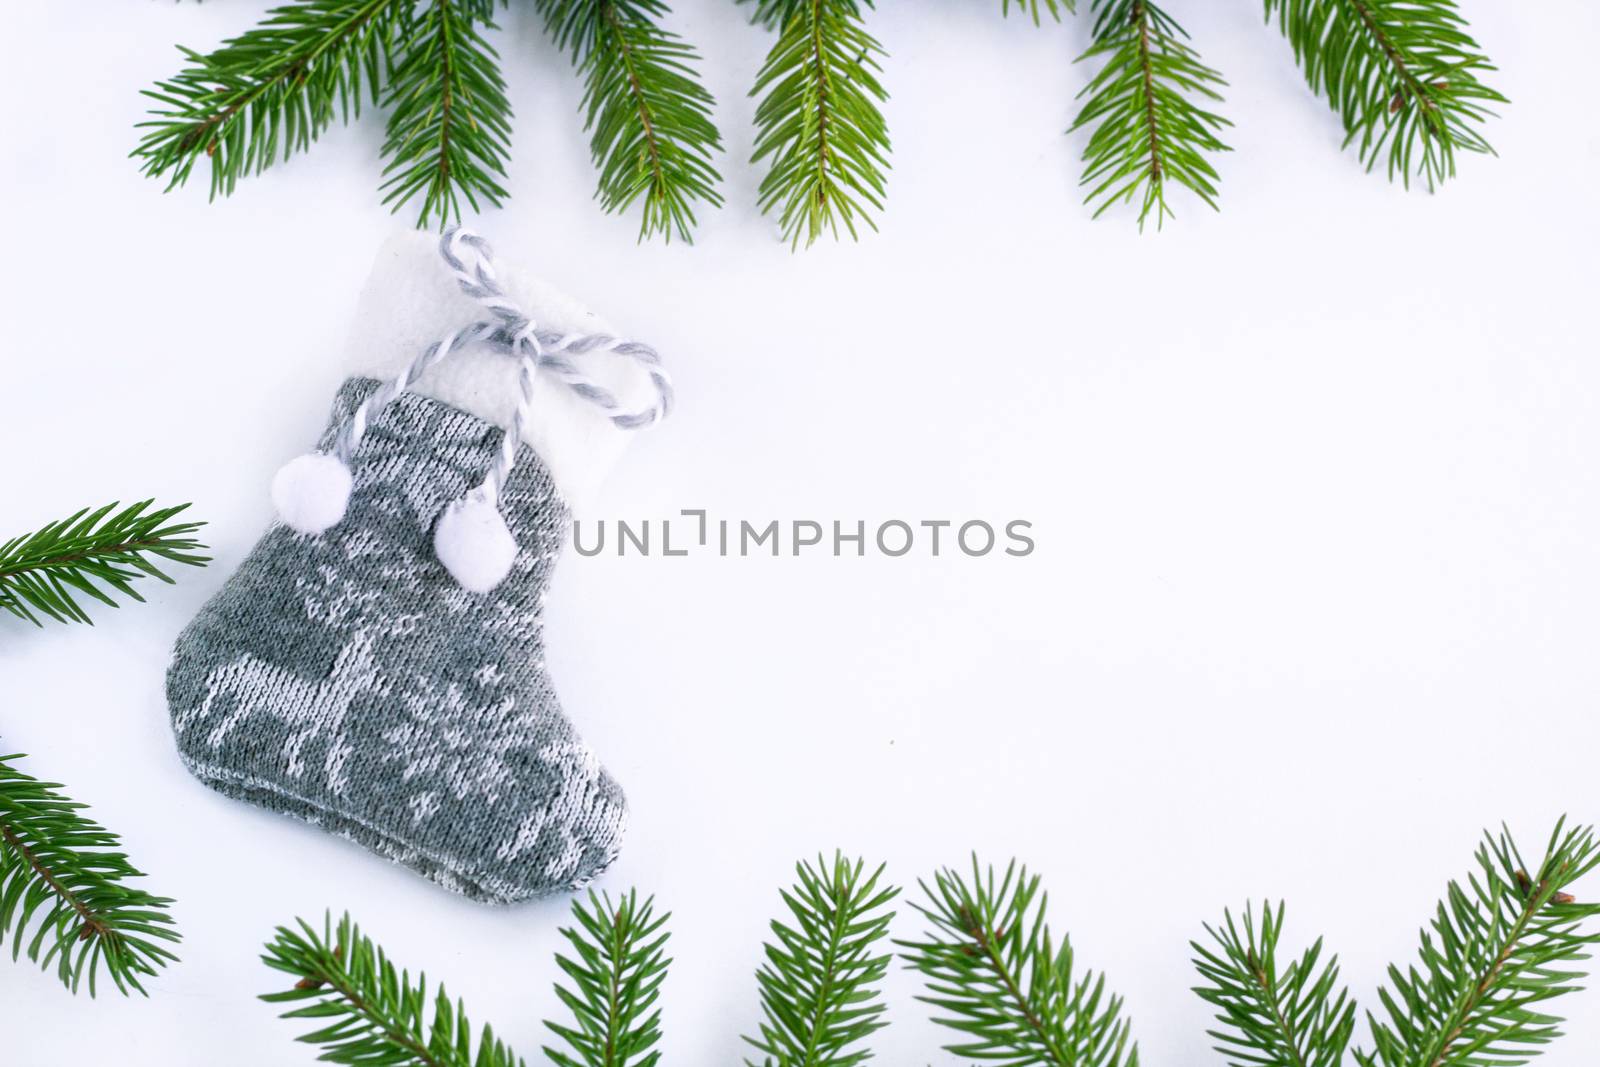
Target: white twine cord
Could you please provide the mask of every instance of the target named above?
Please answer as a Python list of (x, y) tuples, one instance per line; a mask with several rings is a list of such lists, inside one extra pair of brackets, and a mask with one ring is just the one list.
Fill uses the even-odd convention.
[[(603, 334), (569, 334), (541, 328), (512, 301), (498, 281), (489, 244), (479, 234), (455, 226), (442, 235), (438, 251), (464, 293), (478, 301), (494, 317), (459, 328), (430, 345), (395, 378), (380, 385), (356, 409), (335, 440), (334, 453), (348, 467), (359, 447), (371, 418), (452, 353), (473, 343), (488, 343), (518, 358), (518, 399), (511, 429), (504, 434), (499, 453), (482, 483), (473, 492), (495, 505), (533, 419), (533, 388), (536, 375), (542, 370), (554, 376), (579, 396), (602, 409), (617, 428), (636, 429), (652, 426), (671, 413), (674, 389), (657, 352), (646, 344)], [(634, 359), (648, 374), (655, 392), (654, 403), (637, 411), (625, 410), (616, 396), (585, 374), (571, 357), (605, 353)]]

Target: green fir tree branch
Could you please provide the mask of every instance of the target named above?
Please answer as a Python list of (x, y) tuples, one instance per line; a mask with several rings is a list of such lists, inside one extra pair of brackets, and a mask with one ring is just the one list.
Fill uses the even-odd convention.
[(757, 137), (752, 163), (770, 159), (769, 170), (759, 186), (758, 202), (763, 213), (776, 213), (784, 236), (794, 247), (813, 244), (825, 231), (837, 237), (840, 224), (855, 238), (858, 220), (876, 229), (871, 213), (882, 208), (890, 146), (885, 120), (878, 106), (888, 95), (876, 76), (884, 50), (864, 28), (859, 0), (760, 0), (755, 20), (779, 26), (779, 36), (750, 93), (761, 99), (756, 112)]
[(558, 47), (570, 51), (585, 79), (584, 107), (592, 157), (599, 172), (598, 198), (607, 212), (619, 213), (642, 200), (641, 240), (657, 234), (692, 241), (695, 202), (719, 207), (723, 199), (714, 187), (721, 179), (710, 158), (722, 148), (720, 135), (711, 120), (712, 96), (699, 81), (694, 67), (700, 58), (692, 47), (658, 23), (668, 10), (662, 0), (535, 0)]
[(1094, 43), (1080, 59), (1104, 63), (1079, 96), (1085, 100), (1071, 130), (1092, 129), (1083, 157), (1085, 165), (1081, 183), (1089, 189), (1084, 202), (1094, 205), (1096, 218), (1116, 204), (1138, 200), (1140, 229), (1154, 212), (1158, 228), (1172, 212), (1167, 202), (1168, 185), (1184, 186), (1216, 210), (1218, 176), (1210, 157), (1230, 149), (1218, 137), (1229, 121), (1206, 107), (1221, 100), (1220, 89), (1226, 82), (1187, 43), (1187, 33), (1152, 0), (1095, 0)]
[(1056, 948), (1046, 924), (1047, 897), (1040, 893), (1040, 880), (1012, 862), (997, 886), (994, 868), (982, 869), (974, 855), (970, 882), (951, 868), (937, 872), (932, 886), (920, 882), (928, 903), (916, 907), (931, 926), (922, 941), (899, 941), (904, 960), (924, 977), (928, 993), (917, 998), (937, 1009), (933, 1021), (961, 1033), (962, 1040), (945, 1048), (956, 1056), (1020, 1067), (1138, 1067), (1138, 1049), (1131, 1039), (1131, 1024), (1122, 1014), (1122, 998), (1108, 992), (1104, 977), (1088, 972), (1075, 979), (1073, 950), (1066, 939)]
[(126, 885), (127, 880), (143, 876), (120, 850), (120, 839), (82, 814), (84, 806), (62, 796), (57, 783), (41, 782), (12, 766), (21, 756), (0, 756), (0, 946), (10, 937), (14, 961), (23, 954), (46, 970), (53, 968), (63, 984), (76, 993), (86, 977), (89, 995), (96, 994), (98, 976), (103, 970), (122, 994), (145, 993), (141, 978), (152, 976), (177, 957), (164, 945), (180, 941), (168, 909), (172, 901)]
[(399, 45), (401, 57), (384, 100), (390, 110), (383, 153), (389, 160), (384, 171), (384, 202), (397, 210), (413, 198), (421, 197), (418, 225), (424, 227), (435, 221), (441, 227), (460, 219), (462, 199), (476, 212), (481, 202), (498, 206), (508, 195), (501, 184), (509, 151), (512, 115), (495, 51), (478, 30), (479, 23), (492, 29), (492, 0), (431, 0)]
[(547, 1021), (546, 1026), (570, 1048), (570, 1052), (545, 1047), (546, 1056), (558, 1067), (654, 1067), (659, 1062), (660, 1012), (656, 1004), (671, 961), (663, 953), (670, 935), (664, 928), (671, 915), (654, 916), (652, 899), (640, 902), (632, 890), (614, 903), (609, 896), (598, 898), (591, 890), (587, 909), (579, 899), (572, 904), (577, 926), (560, 930), (572, 947), (573, 956), (557, 955), (557, 964), (572, 983), (572, 988), (556, 985), (557, 996), (575, 1017), (573, 1026)]
[(18, 536), (0, 545), (0, 608), (41, 626), (40, 614), (61, 622), (93, 622), (76, 597), (87, 596), (115, 608), (118, 604), (102, 586), (140, 602), (144, 599), (132, 583), (146, 575), (170, 584), (173, 580), (153, 563), (153, 558), (190, 566), (202, 566), (211, 559), (194, 551), (206, 547), (190, 536), (204, 523), (170, 521), (190, 505), (151, 510), (149, 499), (114, 513), (116, 502), (92, 511), (84, 509), (35, 533)]
[(1340, 1067), (1355, 1026), (1356, 1006), (1339, 982), (1339, 968), (1336, 956), (1318, 967), (1324, 945), (1320, 939), (1300, 956), (1280, 965), (1278, 943), (1283, 929), (1284, 905), (1275, 910), (1264, 904), (1257, 919), (1248, 904), (1239, 923), (1226, 911), (1220, 928), (1205, 927), (1212, 944), (1191, 943), (1196, 968), (1207, 983), (1194, 991), (1217, 1010), (1217, 1019), (1225, 1029), (1208, 1031), (1232, 1067)]
[(441, 985), (433, 996), (431, 1018), (426, 978), (420, 973), (415, 980), (396, 966), (346, 914), (335, 928), (326, 916), (321, 933), (301, 919), (295, 929), (279, 927), (261, 960), (269, 967), (297, 979), (291, 989), (261, 996), (268, 1003), (295, 1005), (282, 1013), (283, 1018), (314, 1020), (319, 1029), (299, 1036), (297, 1040), (322, 1047), (320, 1059), (337, 1064), (379, 1064), (409, 1067), (522, 1067), (523, 1062), (485, 1025), (474, 1049), (473, 1030), (462, 1004), (451, 1001)]
[[(1596, 934), (1588, 928), (1600, 905), (1577, 903), (1570, 887), (1600, 864), (1600, 851), (1591, 828), (1568, 830), (1562, 821), (1537, 867), (1527, 867), (1507, 832), (1485, 839), (1473, 877), (1452, 885), (1423, 939), (1420, 965), (1391, 969), (1382, 1018), (1369, 1014), (1375, 1049), (1353, 1053), (1360, 1067), (1520, 1067), (1561, 1033), (1545, 1002), (1579, 988)], [(920, 941), (895, 941), (907, 965), (923, 975), (934, 1022), (962, 1035), (946, 1049), (961, 1058), (1014, 1067), (1138, 1067), (1138, 1053), (1120, 998), (1094, 973), (1077, 974), (1071, 946), (1051, 940), (1039, 878), (1011, 863), (1001, 877), (974, 859), (970, 876), (941, 869), (917, 909), (930, 926)], [(759, 976), (763, 1013), (760, 1037), (745, 1039), (764, 1056), (759, 1067), (857, 1067), (873, 1057), (863, 1042), (886, 1024), (880, 987), (890, 958), (876, 950), (887, 936), (896, 889), (882, 884), (882, 871), (836, 857), (798, 865), (798, 883), (784, 894), (788, 921), (776, 921)], [(486, 1026), (476, 1046), (462, 1007), (438, 990), (430, 1015), (426, 983), (398, 970), (346, 917), (337, 927), (280, 929), (264, 960), (297, 980), (293, 988), (264, 999), (298, 1005), (286, 1017), (317, 1019), (323, 1027), (300, 1039), (323, 1047), (322, 1059), (345, 1064), (402, 1064), (411, 1067), (522, 1067)], [(1342, 1067), (1357, 1012), (1320, 940), (1298, 956), (1279, 956), (1285, 909), (1280, 904), (1225, 917), (1193, 951), (1203, 984), (1195, 990), (1218, 1014), (1211, 1036), (1233, 1067)], [(573, 906), (577, 925), (562, 931), (574, 953), (557, 959), (570, 985), (556, 986), (575, 1023), (547, 1025), (571, 1051), (544, 1050), (556, 1067), (658, 1067), (666, 918), (631, 892), (617, 901), (593, 895)], [(5, 827), (6, 780), (0, 775), (0, 830)], [(0, 906), (7, 900), (7, 882), (0, 876)]]
[(408, 20), (413, 0), (293, 0), (271, 11), (262, 24), (206, 55), (180, 47), (189, 66), (144, 94), (156, 102), (151, 118), (138, 126), (146, 131), (133, 152), (147, 176), (168, 178), (168, 190), (186, 183), (200, 160), (210, 161), (210, 197), (232, 194), (241, 177), (259, 173), (278, 160), (307, 149), (336, 116), (346, 121), (359, 114), (364, 97), (375, 103), (390, 65), (389, 48)]
[(744, 1039), (762, 1054), (761, 1067), (854, 1067), (873, 1057), (861, 1043), (886, 1025), (879, 986), (890, 965), (892, 953), (878, 952), (894, 914), (890, 904), (900, 890), (882, 883), (883, 865), (867, 875), (862, 860), (847, 861), (837, 852), (831, 864), (819, 856), (816, 865), (798, 863), (796, 884), (782, 894), (793, 925), (775, 920), (770, 927), (777, 942), (765, 945), (766, 963), (756, 972), (764, 1014), (759, 1036)]
[(1508, 831), (1486, 836), (1476, 855), (1478, 868), (1463, 885), (1452, 881), (1421, 941), (1420, 961), (1403, 971), (1396, 965), (1389, 968), (1389, 987), (1380, 990), (1383, 1017), (1368, 1013), (1374, 1044), (1372, 1051), (1357, 1051), (1356, 1060), (1364, 1067), (1518, 1067), (1559, 1036), (1562, 1019), (1544, 1010), (1545, 1002), (1578, 989), (1587, 973), (1577, 967), (1600, 940), (1600, 935), (1584, 925), (1600, 914), (1600, 904), (1577, 902), (1567, 888), (1600, 865), (1600, 848), (1591, 827), (1568, 829), (1563, 821), (1555, 827), (1542, 860), (1532, 869), (1526, 865)]
[[(232, 193), (239, 180), (309, 147), (330, 124), (358, 116), (364, 101), (390, 105), (383, 199), (396, 207), (420, 198), (419, 226), (459, 218), (464, 209), (503, 202), (511, 116), (494, 50), (478, 29), (490, 27), (496, 0), (286, 0), (258, 26), (207, 54), (184, 49), (185, 69), (145, 92), (154, 103), (133, 153), (145, 173), (175, 188), (208, 161), (211, 198)], [(1420, 179), (1431, 189), (1455, 174), (1459, 152), (1493, 153), (1482, 128), (1505, 97), (1483, 80), (1495, 69), (1473, 38), (1455, 0), (1263, 0), (1266, 18), (1279, 24), (1313, 90), (1327, 98), (1369, 171), (1382, 159), (1391, 178)], [(883, 207), (891, 143), (880, 107), (888, 96), (879, 78), (884, 51), (863, 25), (873, 0), (738, 0), (755, 3), (754, 21), (779, 33), (750, 95), (760, 98), (753, 163), (767, 164), (757, 201), (794, 247), (843, 230), (855, 238)], [(723, 203), (712, 158), (722, 148), (693, 48), (661, 25), (667, 0), (534, 0), (561, 46), (570, 50), (585, 78), (584, 117), (599, 178), (597, 198), (608, 213), (641, 205), (640, 236), (691, 239), (699, 207)], [(1099, 64), (1071, 129), (1088, 129), (1082, 183), (1097, 218), (1114, 204), (1138, 201), (1140, 227), (1154, 215), (1158, 226), (1172, 213), (1167, 194), (1175, 184), (1217, 208), (1219, 177), (1214, 165), (1228, 121), (1215, 110), (1225, 82), (1189, 45), (1187, 34), (1155, 0), (1093, 0), (1095, 42), (1082, 56)], [(1000, 0), (1003, 16), (1015, 10), (1037, 24), (1075, 10), (1075, 0)]]
[(1265, 14), (1286, 36), (1312, 90), (1326, 97), (1346, 130), (1346, 147), (1353, 143), (1370, 171), (1384, 158), (1388, 175), (1408, 185), (1413, 176), (1423, 179), (1430, 191), (1456, 173), (1457, 152), (1494, 153), (1481, 128), (1506, 98), (1481, 79), (1496, 70), (1471, 36), (1454, 0), (1265, 0)]

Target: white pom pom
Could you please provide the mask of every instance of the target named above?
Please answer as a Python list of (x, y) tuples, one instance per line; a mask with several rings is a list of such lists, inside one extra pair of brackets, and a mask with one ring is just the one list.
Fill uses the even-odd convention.
[(285, 465), (276, 473), (271, 486), (271, 497), (282, 522), (299, 532), (316, 536), (339, 522), (346, 512), (352, 488), (352, 476), (346, 465), (333, 455), (317, 452), (299, 456)]
[(500, 583), (510, 571), (519, 548), (496, 506), (473, 492), (447, 505), (435, 528), (434, 542), (435, 554), (461, 586), (474, 593), (486, 594)]

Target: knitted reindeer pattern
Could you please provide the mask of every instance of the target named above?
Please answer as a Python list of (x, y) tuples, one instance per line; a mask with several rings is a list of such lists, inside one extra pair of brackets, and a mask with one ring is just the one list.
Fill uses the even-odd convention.
[[(543, 599), (571, 519), (542, 461), (526, 446), (499, 495), (500, 509), (518, 547), (508, 578), (486, 594), (469, 591), (452, 579), (436, 556), (429, 536), (443, 510), (476, 482), (501, 447), (503, 431), (454, 408), (409, 392), (389, 403), (367, 429), (345, 519), (318, 536), (274, 524), (225, 586), (180, 636), (168, 675), (168, 696), (180, 752), (194, 774), (218, 791), (325, 826), (470, 897), (503, 903), (581, 886), (603, 871), (617, 853), (627, 815), (623, 793), (566, 720), (545, 669), (542, 645)], [(379, 382), (353, 378), (340, 390), (321, 448), (332, 448), (337, 430)]]

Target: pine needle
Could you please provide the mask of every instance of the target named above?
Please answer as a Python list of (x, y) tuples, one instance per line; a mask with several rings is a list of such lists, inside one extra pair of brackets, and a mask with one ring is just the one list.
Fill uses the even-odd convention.
[(194, 552), (205, 547), (189, 535), (205, 524), (198, 522), (171, 523), (189, 504), (149, 511), (152, 501), (144, 500), (113, 514), (116, 502), (91, 511), (84, 509), (33, 534), (20, 535), (0, 545), (0, 607), (41, 626), (40, 614), (61, 622), (93, 623), (77, 598), (84, 595), (114, 608), (118, 605), (106, 588), (140, 602), (144, 599), (132, 583), (145, 576), (171, 584), (174, 580), (155, 565), (152, 558), (190, 566), (202, 566), (211, 559)]
[(1225, 84), (1219, 73), (1205, 64), (1188, 44), (1186, 31), (1151, 0), (1095, 0), (1094, 43), (1079, 61), (1103, 61), (1100, 70), (1079, 96), (1086, 99), (1071, 130), (1091, 128), (1081, 183), (1089, 188), (1085, 199), (1097, 218), (1116, 204), (1138, 200), (1140, 229), (1153, 213), (1158, 227), (1172, 214), (1166, 198), (1169, 185), (1184, 186), (1216, 210), (1218, 175), (1209, 157), (1229, 149), (1217, 135), (1230, 122), (1204, 105), (1222, 100), (1219, 90)]
[(560, 930), (573, 949), (573, 956), (557, 955), (557, 964), (573, 984), (571, 988), (557, 984), (557, 996), (573, 1015), (573, 1026), (546, 1021), (546, 1026), (569, 1047), (571, 1053), (545, 1047), (544, 1052), (557, 1067), (655, 1067), (661, 1056), (654, 1048), (661, 1036), (658, 1000), (671, 961), (663, 953), (670, 936), (664, 928), (671, 914), (654, 917), (652, 898), (640, 903), (634, 891), (616, 901), (589, 892), (587, 909), (581, 900), (574, 900), (573, 911), (578, 926)]
[(784, 237), (797, 249), (802, 241), (809, 246), (827, 231), (838, 237), (840, 223), (854, 239), (858, 221), (876, 229), (871, 213), (882, 208), (890, 146), (886, 124), (878, 106), (888, 94), (876, 77), (883, 48), (865, 29), (858, 0), (759, 0), (755, 21), (779, 27), (779, 36), (750, 94), (762, 98), (756, 110), (757, 137), (752, 162), (770, 159), (770, 168), (759, 187), (758, 202), (763, 213), (776, 212)]
[[(1552, 834), (1546, 854), (1531, 875), (1508, 831), (1486, 837), (1477, 854), (1478, 869), (1463, 886), (1452, 881), (1429, 929), (1423, 931), (1419, 965), (1389, 968), (1389, 987), (1379, 991), (1382, 1014), (1367, 1013), (1374, 1050), (1353, 1052), (1360, 1067), (1519, 1067), (1560, 1034), (1561, 1019), (1542, 1010), (1544, 1002), (1578, 989), (1586, 974), (1578, 968), (1600, 936), (1583, 925), (1600, 914), (1600, 904), (1578, 904), (1567, 888), (1600, 865), (1600, 851), (1591, 828), (1568, 830), (1563, 819)], [(1281, 962), (1278, 953), (1284, 910), (1263, 906), (1258, 920), (1247, 905), (1241, 926), (1226, 912), (1220, 930), (1206, 926), (1212, 944), (1193, 943), (1196, 967), (1206, 983), (1194, 991), (1215, 1008), (1222, 1029), (1209, 1032), (1233, 1067), (1340, 1067), (1355, 1027), (1356, 1007), (1339, 980), (1337, 958), (1321, 962), (1321, 939), (1297, 959)]]
[(961, 1033), (962, 1041), (944, 1047), (955, 1056), (1017, 1067), (1138, 1067), (1138, 1046), (1131, 1041), (1131, 1024), (1122, 1014), (1122, 999), (1108, 991), (1104, 977), (1088, 972), (1075, 978), (1073, 950), (1065, 938), (1057, 949), (1046, 924), (1047, 896), (1040, 893), (1040, 880), (1012, 862), (997, 886), (994, 868), (982, 869), (974, 855), (970, 882), (950, 868), (937, 872), (932, 886), (920, 882), (928, 903), (916, 908), (932, 926), (921, 941), (897, 941), (907, 965), (923, 974), (928, 992), (918, 998), (936, 1009), (933, 1022)]
[(177, 957), (163, 945), (181, 940), (168, 910), (172, 901), (125, 885), (128, 879), (143, 877), (120, 849), (120, 838), (81, 814), (84, 806), (62, 796), (59, 784), (39, 781), (12, 766), (22, 755), (0, 756), (0, 946), (10, 937), (13, 960), (23, 954), (46, 970), (53, 968), (63, 984), (76, 993), (86, 977), (90, 997), (96, 995), (98, 974), (103, 970), (122, 994), (145, 993), (141, 978), (153, 976)]
[(1073, 13), (1076, 9), (1076, 0), (1002, 0), (1002, 17), (1008, 17), (1013, 7), (1028, 14), (1036, 27), (1041, 25), (1043, 13), (1048, 13), (1052, 20), (1059, 22), (1064, 13)]
[(658, 23), (668, 10), (662, 0), (535, 0), (558, 47), (570, 51), (585, 80), (584, 110), (592, 157), (599, 172), (598, 198), (606, 212), (619, 213), (642, 201), (640, 241), (655, 235), (692, 241), (696, 202), (718, 207), (723, 199), (714, 187), (722, 178), (709, 161), (722, 148), (720, 135), (711, 120), (712, 96), (700, 83), (694, 67), (700, 58), (692, 47)]
[(1389, 987), (1379, 991), (1384, 1015), (1368, 1014), (1374, 1041), (1373, 1052), (1357, 1051), (1356, 1060), (1365, 1067), (1518, 1067), (1561, 1034), (1561, 1019), (1543, 1009), (1547, 1001), (1579, 989), (1587, 973), (1576, 965), (1587, 959), (1600, 934), (1583, 925), (1600, 914), (1600, 904), (1577, 902), (1567, 888), (1600, 865), (1600, 849), (1591, 826), (1568, 830), (1563, 819), (1553, 831), (1543, 859), (1534, 867), (1526, 865), (1508, 831), (1487, 835), (1476, 856), (1478, 869), (1463, 885), (1452, 881), (1421, 939), (1420, 962), (1405, 969), (1389, 967)]
[(1258, 921), (1248, 904), (1238, 925), (1228, 911), (1220, 928), (1205, 927), (1213, 945), (1191, 942), (1197, 968), (1207, 984), (1193, 990), (1218, 1010), (1217, 1019), (1225, 1029), (1208, 1031), (1232, 1067), (1259, 1067), (1263, 1064), (1280, 1064), (1284, 1067), (1340, 1067), (1355, 1026), (1356, 1006), (1339, 982), (1339, 968), (1336, 956), (1319, 966), (1324, 945), (1320, 939), (1300, 957), (1279, 965), (1278, 944), (1284, 925), (1284, 906), (1262, 906)]
[(152, 118), (138, 125), (147, 131), (133, 152), (148, 177), (168, 176), (168, 190), (186, 184), (198, 162), (209, 162), (211, 198), (232, 193), (241, 177), (259, 173), (277, 161), (309, 148), (336, 117), (345, 122), (359, 115), (364, 99), (376, 105), (381, 84), (391, 68), (390, 47), (407, 22), (413, 0), (294, 0), (271, 11), (261, 25), (227, 42), (210, 54), (179, 48), (188, 64), (180, 73), (144, 93), (156, 103)]
[(327, 916), (321, 931), (300, 919), (294, 929), (279, 927), (261, 959), (267, 966), (297, 979), (289, 990), (261, 996), (268, 1003), (298, 1005), (282, 1013), (282, 1018), (315, 1020), (318, 1029), (298, 1036), (298, 1041), (322, 1047), (321, 1060), (339, 1064), (380, 1064), (413, 1067), (523, 1067), (523, 1062), (485, 1025), (474, 1049), (473, 1030), (462, 1004), (451, 1000), (441, 985), (433, 995), (431, 1018), (426, 977), (400, 970), (346, 914), (335, 928)]
[(492, 29), (492, 4), (483, 0), (434, 0), (419, 14), (399, 45), (401, 57), (384, 100), (391, 110), (382, 154), (389, 160), (384, 171), (384, 202), (396, 210), (420, 196), (418, 227), (459, 222), (463, 198), (474, 212), (483, 204), (499, 205), (508, 195), (501, 184), (509, 151), (512, 115), (495, 51), (478, 31), (478, 22)]
[(1326, 97), (1346, 129), (1345, 145), (1357, 144), (1360, 158), (1370, 171), (1384, 158), (1389, 177), (1409, 185), (1413, 175), (1424, 180), (1430, 192), (1455, 173), (1457, 152), (1494, 153), (1481, 128), (1506, 98), (1480, 79), (1495, 69), (1472, 38), (1454, 0), (1264, 0), (1267, 20), (1275, 20), (1290, 44), (1312, 90)]
[(894, 914), (889, 905), (900, 890), (881, 884), (884, 866), (866, 874), (862, 860), (847, 861), (837, 852), (831, 864), (819, 857), (815, 866), (805, 862), (796, 865), (797, 883), (782, 894), (793, 924), (775, 920), (770, 927), (777, 942), (765, 945), (766, 962), (757, 973), (764, 1019), (758, 1036), (744, 1039), (764, 1056), (759, 1067), (854, 1067), (873, 1057), (863, 1042), (886, 1025), (879, 986), (890, 964), (892, 954), (878, 952)]

